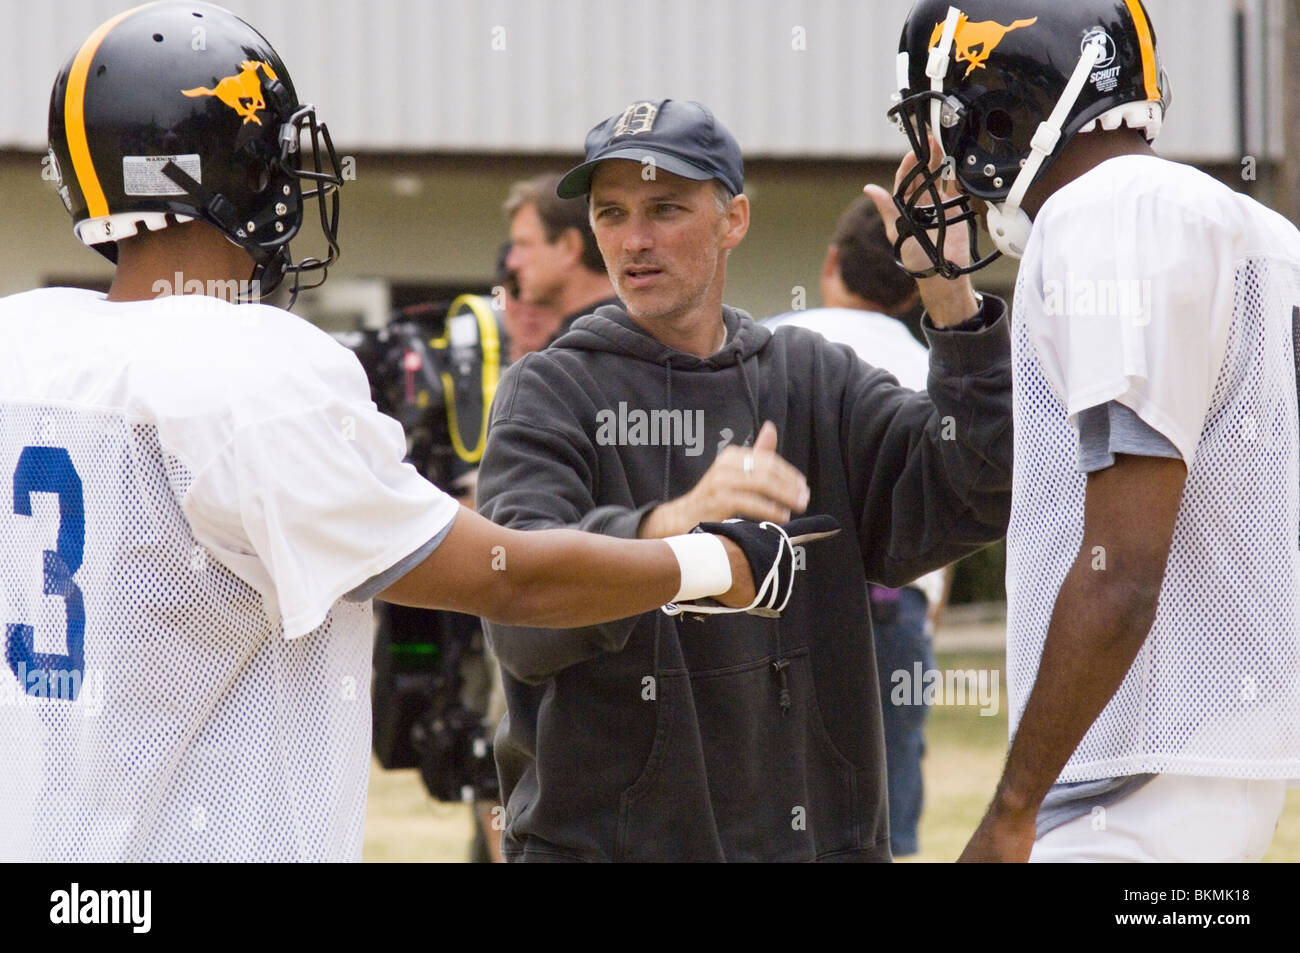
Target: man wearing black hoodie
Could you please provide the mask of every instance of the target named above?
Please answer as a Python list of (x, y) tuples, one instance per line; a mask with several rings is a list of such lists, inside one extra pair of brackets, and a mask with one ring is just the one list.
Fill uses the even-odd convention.
[[(515, 364), (500, 385), (481, 473), (480, 511), (503, 525), (526, 529), (566, 526), (619, 537), (659, 537), (732, 516), (782, 521), (806, 509), (834, 516), (847, 531), (798, 557), (805, 578), (779, 619), (727, 614), (698, 621), (654, 613), (566, 632), (491, 625), (488, 631), (503, 667), (508, 709), (495, 744), (507, 816), (503, 850), (508, 860), (889, 860), (882, 720), (867, 602), (867, 580), (896, 587), (1002, 537), (1007, 524), (1012, 450), (1009, 345), (1002, 301), (977, 297), (968, 281), (923, 280), (931, 361), (928, 395), (905, 390), (888, 374), (862, 363), (850, 350), (797, 327), (771, 333), (722, 301), (728, 253), (742, 241), (750, 222), (740, 150), (732, 136), (699, 103), (637, 102), (590, 131), (585, 162), (560, 181), (561, 197), (589, 194), (591, 221), (615, 289), (628, 308), (600, 307), (549, 348)], [(957, 229), (949, 229), (949, 252), (968, 255)]]

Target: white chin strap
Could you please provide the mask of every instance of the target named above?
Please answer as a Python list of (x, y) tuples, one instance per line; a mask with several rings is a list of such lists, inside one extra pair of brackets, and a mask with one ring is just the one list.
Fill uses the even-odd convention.
[(1057, 147), (1067, 116), (1076, 103), (1091, 72), (1105, 51), (1101, 42), (1093, 42), (1086, 47), (1066, 87), (1048, 119), (1041, 123), (1031, 142), (1031, 151), (1004, 202), (998, 204), (990, 203), (987, 216), (987, 227), (996, 246), (1003, 254), (1019, 260), (1023, 255), (1031, 234), (1033, 222), (1021, 206), (1027, 192), (1036, 179), (1043, 164)]
[[(942, 104), (942, 96), (945, 81), (951, 62), (951, 53), (957, 28), (963, 16), (962, 12), (958, 7), (950, 6), (939, 43), (930, 52), (925, 74), (931, 79), (931, 91), (938, 94), (931, 102), (930, 128), (939, 147), (941, 161), (947, 162), (941, 132)], [(901, 88), (907, 88), (908, 82), (905, 73), (902, 78)], [(945, 169), (945, 177), (951, 176), (951, 165)]]

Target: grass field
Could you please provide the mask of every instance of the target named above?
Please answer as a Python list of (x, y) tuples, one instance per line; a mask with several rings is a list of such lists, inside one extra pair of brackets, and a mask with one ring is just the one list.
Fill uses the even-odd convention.
[[(980, 819), (999, 776), (1006, 745), (1007, 715), (1004, 677), (998, 677), (1003, 696), (996, 716), (980, 716), (978, 707), (932, 708), (927, 730), (928, 753), (925, 760), (926, 802), (920, 829), (921, 853), (905, 860), (913, 862), (949, 862), (956, 859)], [(429, 799), (414, 771), (386, 772), (373, 763), (363, 859), (367, 861), (426, 861), (457, 862), (465, 859), (472, 832), (469, 809), (463, 805), (440, 804)], [(1300, 788), (1289, 792), (1287, 807), (1265, 861), (1276, 862), (1300, 861)], [(939, 669), (1002, 669), (1003, 659), (1001, 651), (952, 653), (938, 652), (937, 659)]]

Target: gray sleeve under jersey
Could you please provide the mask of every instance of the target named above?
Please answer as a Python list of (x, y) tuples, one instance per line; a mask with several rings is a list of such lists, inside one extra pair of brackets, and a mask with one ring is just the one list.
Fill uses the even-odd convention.
[(385, 571), (373, 577), (342, 597), (345, 601), (357, 603), (367, 601), (401, 578), (418, 565), (437, 548), (449, 533), (455, 521), (454, 516), (441, 531), (416, 550)]
[(1093, 473), (1115, 465), (1115, 453), (1175, 459), (1182, 459), (1181, 454), (1169, 440), (1142, 420), (1133, 410), (1115, 401), (1083, 410), (1078, 415), (1079, 445), (1078, 462), (1079, 470), (1084, 473)]

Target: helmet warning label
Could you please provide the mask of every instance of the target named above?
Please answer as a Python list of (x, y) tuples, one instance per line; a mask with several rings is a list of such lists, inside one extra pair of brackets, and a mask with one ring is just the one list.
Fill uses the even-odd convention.
[(162, 170), (169, 162), (173, 162), (196, 181), (201, 182), (201, 162), (198, 154), (163, 156), (124, 156), (122, 160), (124, 191), (127, 196), (180, 196), (186, 194), (186, 190), (166, 176)]

